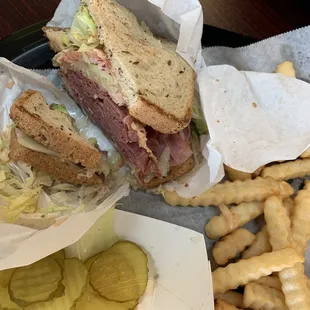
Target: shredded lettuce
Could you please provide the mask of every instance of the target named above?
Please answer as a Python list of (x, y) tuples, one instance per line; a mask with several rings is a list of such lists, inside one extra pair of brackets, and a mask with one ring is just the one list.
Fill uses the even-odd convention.
[(195, 96), (194, 101), (192, 112), (192, 123), (194, 126), (195, 130), (199, 136), (207, 134), (208, 130), (207, 124), (205, 118), (199, 101), (197, 96)]
[(6, 180), (6, 175), (4, 170), (0, 170), (0, 182), (2, 182)]
[(5, 197), (4, 200), (7, 204), (6, 206), (7, 214), (7, 221), (11, 223), (14, 223), (19, 217), (22, 212), (25, 213), (31, 213), (35, 212), (37, 203), (41, 189), (41, 187), (37, 187), (37, 188), (32, 189), (25, 192), (19, 196), (15, 197), (13, 196), (9, 197)]
[(82, 52), (88, 51), (93, 49), (97, 47), (100, 43), (98, 37), (97, 27), (90, 14), (85, 3), (82, 3), (76, 13), (70, 30), (68, 31), (62, 31), (58, 37), (58, 39), (62, 46), (62, 50), (78, 50)]
[(76, 13), (70, 30), (69, 37), (76, 46), (81, 47), (83, 51), (95, 48), (99, 45), (98, 35), (97, 31), (97, 27), (88, 10), (86, 6), (82, 4), (79, 8)]
[(53, 185), (54, 181), (54, 177), (53, 177), (49, 174), (45, 172), (37, 172), (36, 175), (35, 180), (34, 178), (33, 186), (37, 186), (41, 185), (42, 186), (51, 187)]
[(53, 111), (54, 110), (70, 115), (69, 114), (65, 106), (60, 104), (51, 104), (50, 107)]
[(90, 138), (88, 138), (88, 140), (91, 144), (95, 146), (98, 145), (97, 139), (92, 137)]
[(115, 151), (110, 151), (108, 154), (107, 161), (110, 167), (113, 172), (119, 170), (119, 168), (123, 166), (124, 164), (123, 158), (122, 157), (119, 152)]
[[(22, 162), (11, 162), (4, 155), (0, 159), (0, 221), (24, 225), (38, 229), (43, 229), (48, 227), (53, 224), (58, 220), (65, 217), (94, 209), (106, 198), (109, 193), (109, 188), (102, 186), (75, 186), (71, 184), (62, 183), (49, 174), (44, 172), (37, 172), (33, 171), (32, 167)], [(7, 136), (2, 136), (1, 141), (0, 150), (1, 154), (9, 153), (9, 145)], [(103, 170), (108, 170), (104, 166)]]
[(41, 214), (47, 215), (53, 213), (57, 213), (61, 211), (71, 211), (74, 209), (70, 207), (59, 206), (53, 205), (49, 207), (45, 207), (41, 209), (38, 209), (38, 212), (43, 213)]

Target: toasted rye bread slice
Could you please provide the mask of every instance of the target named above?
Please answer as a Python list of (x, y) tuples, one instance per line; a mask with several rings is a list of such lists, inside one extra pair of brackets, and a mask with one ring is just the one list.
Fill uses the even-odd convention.
[(133, 14), (114, 0), (85, 0), (90, 13), (98, 27), (100, 43), (104, 46), (112, 67), (113, 73), (122, 90), (123, 95), (128, 105), (130, 114), (136, 119), (162, 133), (175, 133), (186, 127), (191, 119), (192, 106), (194, 98), (194, 87), (195, 73), (185, 60), (168, 46), (153, 36), (146, 26), (141, 26)]
[(72, 124), (72, 120), (69, 116), (62, 112), (50, 109), (40, 92), (32, 90), (25, 90), (17, 99), (12, 106), (10, 112), (10, 116), (18, 128), (19, 128), (38, 142), (55, 152), (60, 154), (63, 159), (76, 164), (80, 164), (85, 167), (91, 169), (100, 169), (101, 153), (85, 138), (78, 133)]
[(43, 27), (42, 30), (43, 31), (45, 36), (47, 37), (49, 41), (49, 45), (52, 50), (57, 53), (67, 48), (67, 47), (62, 38), (62, 36), (66, 36), (70, 30), (70, 28), (49, 27), (48, 27)]
[(95, 174), (90, 178), (82, 175), (82, 168), (71, 163), (66, 162), (55, 156), (42, 153), (31, 150), (26, 148), (18, 143), (16, 133), (13, 129), (11, 137), (11, 142), (9, 156), (10, 160), (15, 161), (21, 161), (30, 165), (37, 171), (41, 171), (49, 173), (55, 176), (58, 180), (76, 185), (99, 185), (103, 183), (104, 179)]
[(153, 188), (159, 185), (176, 179), (177, 178), (182, 176), (193, 169), (195, 165), (194, 155), (193, 157), (192, 155), (189, 159), (182, 164), (178, 166), (171, 167), (171, 169), (167, 177), (163, 178), (156, 178), (152, 179), (149, 183), (141, 183), (142, 187), (145, 188)]

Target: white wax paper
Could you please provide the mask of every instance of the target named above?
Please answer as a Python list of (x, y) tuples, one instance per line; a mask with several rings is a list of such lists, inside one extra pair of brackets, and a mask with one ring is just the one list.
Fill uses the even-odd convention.
[[(215, 47), (203, 49), (203, 54), (206, 66), (203, 70), (199, 71), (198, 81), (203, 108), (208, 124), (211, 139), (210, 146), (221, 154), (224, 163), (236, 169), (248, 172), (252, 172), (262, 165), (278, 160), (285, 160), (296, 159), (310, 144), (310, 125), (308, 117), (310, 110), (310, 105), (309, 64), (310, 52), (308, 45), (310, 38), (310, 27), (301, 29), (268, 39), (249, 46), (235, 49), (224, 47)], [(277, 65), (286, 60), (292, 61), (297, 71), (297, 79), (290, 78), (282, 75), (273, 73)]]
[[(177, 42), (177, 51), (187, 62), (193, 66), (195, 61), (195, 68), (199, 69), (203, 63), (203, 59), (201, 55), (201, 40), (203, 25), (203, 17), (201, 5), (198, 0), (133, 0), (129, 1), (123, 0), (118, 0), (120, 4), (126, 7), (134, 13), (140, 21), (144, 21), (149, 27), (154, 34)], [(223, 176), (223, 172), (221, 154), (206, 144), (207, 140), (202, 146), (202, 152), (205, 158), (200, 166), (186, 176), (177, 181), (172, 182), (166, 185), (168, 188), (176, 190), (181, 196), (190, 197), (200, 194), (221, 180)], [(71, 26), (74, 15), (79, 5), (79, 0), (62, 0), (54, 15), (53, 19), (46, 25), (51, 26), (65, 28)]]

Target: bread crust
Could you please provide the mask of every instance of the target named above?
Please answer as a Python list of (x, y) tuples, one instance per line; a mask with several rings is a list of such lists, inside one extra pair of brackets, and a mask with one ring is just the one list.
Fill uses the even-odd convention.
[(134, 15), (114, 0), (86, 0), (89, 11), (98, 28), (100, 43), (105, 47), (105, 51), (111, 63), (113, 74), (121, 89), (130, 113), (135, 118), (144, 124), (150, 126), (159, 132), (173, 134), (185, 128), (190, 123), (194, 94), (195, 72), (183, 58), (164, 43), (154, 37), (146, 26), (141, 26)]
[[(101, 156), (100, 152), (84, 138), (79, 135), (72, 126), (67, 128), (65, 127), (65, 123), (68, 123), (67, 116), (60, 112), (56, 111), (52, 111), (46, 103), (44, 98), (39, 92), (31, 90), (25, 90), (17, 99), (12, 106), (10, 112), (10, 116), (18, 128), (19, 128), (38, 142), (57, 153), (59, 153), (64, 160), (77, 164), (80, 164), (85, 167), (91, 169), (99, 169), (100, 166)], [(41, 115), (43, 113), (58, 117), (61, 120), (59, 125), (48, 123), (46, 118)], [(40, 112), (36, 113), (35, 111), (37, 105), (40, 106)], [(35, 109), (32, 111), (28, 105)]]
[(173, 116), (168, 114), (157, 106), (151, 103), (144, 98), (139, 96), (136, 104), (132, 106), (129, 106), (129, 114), (142, 123), (150, 126), (157, 131), (166, 134), (172, 134), (177, 133), (189, 125), (191, 118), (192, 112), (190, 107), (187, 113), (183, 120), (180, 120)]
[(153, 178), (149, 183), (145, 183), (141, 182), (141, 186), (146, 189), (151, 188), (153, 188), (159, 185), (176, 179), (182, 176), (187, 173), (193, 169), (195, 165), (195, 160), (193, 155), (189, 159), (182, 164), (178, 166), (171, 167), (170, 171), (167, 177), (161, 178)]
[(95, 174), (90, 178), (88, 178), (85, 176), (81, 175), (81, 171), (83, 168), (64, 161), (58, 157), (51, 155), (34, 151), (24, 147), (18, 143), (16, 133), (14, 129), (13, 129), (11, 137), (11, 142), (9, 156), (10, 160), (17, 161), (21, 161), (30, 165), (37, 171), (41, 171), (49, 173), (55, 176), (59, 180), (63, 182), (67, 182), (76, 185), (101, 185), (104, 181), (104, 177), (99, 176)]

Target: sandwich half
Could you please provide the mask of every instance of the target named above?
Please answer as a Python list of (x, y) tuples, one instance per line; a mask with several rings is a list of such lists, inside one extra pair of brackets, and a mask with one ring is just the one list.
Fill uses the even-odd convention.
[(190, 171), (195, 165), (191, 140), (190, 124), (194, 99), (194, 89), (195, 73), (185, 60), (175, 52), (176, 44), (155, 37), (144, 23), (140, 24), (132, 13), (113, 0), (89, 0), (81, 3), (70, 29), (48, 28), (43, 29), (50, 42), (50, 46), (57, 54), (54, 59), (54, 64), (59, 67), (64, 86), (72, 97), (93, 121), (115, 145), (127, 162), (143, 187), (153, 187), (181, 176)]
[(11, 133), (11, 141), (9, 158), (14, 161), (22, 161), (32, 166), (35, 170), (47, 172), (55, 176), (58, 180), (76, 185), (98, 185), (104, 183), (104, 174), (100, 173), (102, 169), (102, 155), (99, 150), (86, 139), (79, 134), (73, 125), (73, 121), (68, 114), (60, 109), (53, 109), (46, 103), (45, 99), (40, 92), (32, 90), (25, 90), (17, 99), (12, 106), (10, 110), (10, 116), (16, 126)]

